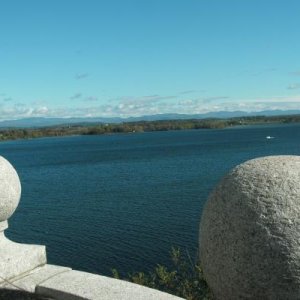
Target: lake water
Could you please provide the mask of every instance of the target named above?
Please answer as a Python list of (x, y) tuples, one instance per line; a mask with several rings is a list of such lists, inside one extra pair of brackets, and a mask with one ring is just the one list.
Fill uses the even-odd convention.
[[(195, 258), (197, 252), (198, 230), (201, 212), (208, 195), (223, 175), (236, 165), (249, 159), (261, 156), (287, 154), (300, 155), (300, 125), (273, 126), (238, 128), (219, 130), (202, 130), (142, 133), (118, 135), (82, 136), (13, 141), (0, 143), (0, 154), (9, 160), (17, 170), (22, 184), (22, 197), (19, 207), (9, 222), (8, 236), (15, 241), (47, 245), (48, 263), (70, 266), (76, 269), (111, 275), (111, 268), (115, 267), (122, 273), (148, 270), (159, 263), (167, 263), (171, 246), (178, 246)], [(269, 140), (265, 136), (275, 136)]]

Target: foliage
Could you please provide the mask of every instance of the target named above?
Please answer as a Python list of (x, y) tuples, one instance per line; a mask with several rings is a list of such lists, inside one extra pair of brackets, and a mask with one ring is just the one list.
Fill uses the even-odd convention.
[(43, 137), (48, 137), (78, 135), (95, 135), (119, 133), (131, 133), (157, 131), (182, 130), (201, 129), (221, 129), (234, 126), (279, 123), (293, 123), (300, 122), (300, 115), (291, 115), (289, 116), (257, 116), (241, 117), (226, 119), (201, 119), (179, 120), (142, 121), (134, 122), (126, 122), (118, 124), (110, 124), (96, 123), (92, 124), (88, 123), (80, 124), (69, 124), (58, 126), (34, 128), (18, 128), (4, 129), (0, 130), (0, 141), (19, 139), (27, 139)]
[(157, 265), (154, 270), (147, 273), (141, 272), (130, 274), (128, 278), (121, 278), (117, 270), (116, 269), (112, 269), (113, 277), (119, 279), (123, 279), (138, 284), (163, 291), (189, 300), (207, 300), (212, 299), (212, 297), (200, 267), (198, 263), (193, 263), (189, 255), (183, 255), (181, 250), (178, 248), (172, 248), (171, 253), (172, 266), (169, 270), (166, 266), (161, 265)]

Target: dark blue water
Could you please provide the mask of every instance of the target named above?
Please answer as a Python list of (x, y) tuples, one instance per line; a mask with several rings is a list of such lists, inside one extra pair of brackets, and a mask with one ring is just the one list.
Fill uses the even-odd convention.
[[(22, 184), (22, 197), (19, 207), (9, 222), (10, 227), (6, 234), (12, 239), (21, 242), (47, 245), (48, 263), (71, 266), (76, 269), (105, 274), (111, 274), (110, 269), (115, 267), (123, 273), (135, 271), (145, 271), (160, 263), (167, 263), (171, 246), (178, 246), (188, 251), (193, 258), (197, 251), (198, 229), (202, 209), (209, 193), (222, 176), (234, 166), (249, 159), (265, 155), (292, 154), (300, 155), (300, 125), (289, 125), (215, 130), (181, 131), (99, 136), (83, 136), (26, 140), (0, 143), (0, 154), (8, 159), (18, 171)], [(271, 140), (265, 139), (268, 135), (276, 137)]]

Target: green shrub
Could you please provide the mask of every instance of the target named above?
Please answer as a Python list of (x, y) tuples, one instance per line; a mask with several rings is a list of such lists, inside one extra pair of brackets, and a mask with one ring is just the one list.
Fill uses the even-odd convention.
[(207, 300), (212, 299), (212, 297), (200, 267), (198, 263), (193, 263), (189, 255), (187, 254), (183, 255), (181, 250), (178, 248), (172, 248), (171, 253), (172, 267), (168, 268), (165, 266), (157, 265), (154, 270), (147, 273), (139, 272), (133, 274), (129, 274), (127, 278), (121, 278), (117, 270), (113, 268), (112, 272), (114, 278), (126, 280), (138, 284), (163, 291), (189, 300)]

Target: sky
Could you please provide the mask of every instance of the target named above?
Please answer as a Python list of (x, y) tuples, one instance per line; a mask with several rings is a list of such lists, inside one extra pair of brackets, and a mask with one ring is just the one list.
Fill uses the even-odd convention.
[(198, 114), (215, 111), (251, 111), (300, 109), (300, 1), (296, 0), (108, 0), (2, 0), (0, 4), (0, 120), (36, 117), (123, 117), (170, 113)]

